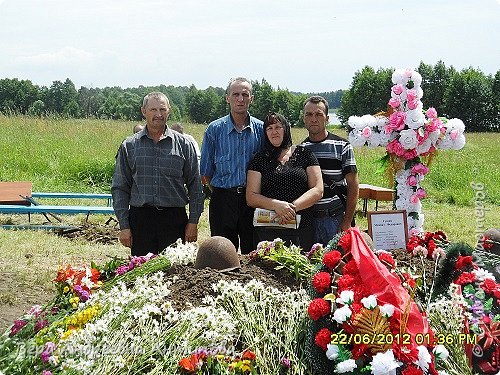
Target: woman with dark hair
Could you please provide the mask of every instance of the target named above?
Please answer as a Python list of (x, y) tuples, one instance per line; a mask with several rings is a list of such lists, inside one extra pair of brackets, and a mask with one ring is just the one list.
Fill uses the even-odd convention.
[[(247, 175), (246, 201), (249, 206), (274, 211), (274, 217), (273, 221), (281, 226), (255, 226), (254, 231), (254, 248), (261, 241), (267, 240), (271, 241), (278, 237), (289, 243), (299, 246), (305, 251), (309, 251), (313, 243), (312, 213), (308, 209), (323, 196), (323, 183), (319, 163), (312, 152), (301, 146), (293, 146), (289, 122), (282, 115), (275, 113), (269, 113), (264, 122), (265, 137), (262, 151), (256, 154), (249, 165)], [(283, 228), (283, 224), (297, 222), (297, 215), (300, 215), (300, 224), (294, 228)]]

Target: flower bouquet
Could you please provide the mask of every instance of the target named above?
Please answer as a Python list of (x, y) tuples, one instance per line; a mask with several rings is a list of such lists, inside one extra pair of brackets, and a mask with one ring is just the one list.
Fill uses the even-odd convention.
[(421, 199), (427, 197), (424, 189), (420, 187), (420, 183), (428, 172), (427, 166), (438, 148), (460, 150), (465, 144), (464, 134), (465, 126), (461, 120), (455, 118), (450, 120), (438, 117), (436, 110), (431, 108), (424, 112), (421, 100), (423, 93), (421, 86), (422, 78), (420, 74), (412, 69), (396, 69), (392, 76), (391, 98), (388, 103), (388, 110), (377, 115), (351, 116), (348, 120), (349, 140), (354, 147), (358, 147), (366, 145), (373, 147), (381, 146), (386, 147), (387, 154), (383, 159), (384, 164), (389, 165), (388, 172), (394, 180), (396, 191), (395, 208), (407, 211), (409, 228), (411, 233), (421, 232), (424, 219), (421, 213)]
[(324, 255), (322, 268), (312, 277), (313, 296), (307, 312), (312, 321), (309, 342), (309, 358), (316, 374), (339, 373), (365, 373), (371, 369), (371, 374), (377, 375), (388, 374), (437, 374), (435, 367), (435, 359), (445, 357), (447, 352), (440, 346), (435, 345), (434, 334), (428, 325), (427, 320), (412, 298), (414, 282), (409, 275), (398, 274), (394, 268), (394, 261), (388, 252), (380, 253), (380, 258), (371, 251), (361, 235), (358, 228), (350, 228), (342, 237), (332, 240), (327, 247), (331, 250)]

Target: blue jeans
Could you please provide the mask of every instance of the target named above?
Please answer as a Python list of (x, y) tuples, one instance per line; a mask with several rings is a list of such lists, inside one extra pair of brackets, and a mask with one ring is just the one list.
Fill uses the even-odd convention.
[(343, 212), (333, 216), (327, 216), (319, 218), (313, 217), (314, 239), (315, 243), (320, 243), (326, 246), (331, 239), (338, 233), (340, 225), (343, 219)]

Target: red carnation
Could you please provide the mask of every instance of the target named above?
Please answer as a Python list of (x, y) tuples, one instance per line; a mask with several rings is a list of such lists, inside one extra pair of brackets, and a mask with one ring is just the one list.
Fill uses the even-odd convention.
[(321, 298), (316, 298), (311, 301), (308, 308), (308, 314), (311, 318), (311, 319), (315, 321), (326, 315), (330, 313), (330, 303), (325, 300)]
[(472, 283), (476, 280), (476, 278), (475, 274), (468, 272), (463, 272), (454, 282), (455, 284), (462, 285)]
[(393, 268), (395, 268), (395, 261), (392, 256), (392, 255), (387, 252), (381, 252), (377, 253), (377, 255), (380, 261), (382, 261), (382, 263), (391, 264), (389, 265)]
[(455, 265), (455, 269), (460, 270), (466, 267), (471, 266), (472, 266), (473, 263), (472, 256), (459, 256)]
[(350, 289), (350, 288), (354, 282), (354, 277), (348, 274), (347, 274), (340, 277), (337, 282), (338, 287), (338, 291), (340, 292), (346, 289)]
[(416, 283), (414, 279), (407, 273), (402, 273), (403, 277), (404, 277), (406, 282), (411, 289), (414, 289), (416, 287)]
[(483, 283), (480, 285), (481, 287), (486, 293), (493, 294), (495, 291), (496, 290), (500, 288), (500, 284), (497, 284), (494, 280), (490, 279), (485, 279)]
[(347, 233), (343, 235), (338, 242), (338, 246), (340, 246), (345, 252), (349, 252), (351, 247), (351, 237), (350, 233)]
[(489, 237), (483, 235), (480, 240), (480, 244), (481, 242), (483, 246), (483, 249), (487, 250), (491, 250), (493, 247), (493, 241), (491, 241)]
[(332, 335), (331, 331), (326, 328), (323, 328), (316, 334), (315, 339), (315, 344), (321, 348), (325, 351), (327, 350), (327, 345), (330, 344), (331, 340), (331, 335)]
[(412, 365), (403, 370), (401, 374), (404, 375), (423, 375), (423, 371), (419, 368), (416, 367)]
[(345, 276), (347, 274), (354, 275), (358, 273), (358, 268), (353, 258), (352, 260), (351, 260), (345, 264), (342, 270), (342, 272)]
[(319, 293), (325, 293), (330, 290), (331, 280), (331, 275), (327, 272), (318, 272), (313, 276), (312, 280), (312, 284), (315, 290)]
[(332, 270), (336, 267), (340, 260), (342, 256), (340, 252), (335, 250), (327, 253), (323, 256), (323, 263), (326, 265), (329, 270)]

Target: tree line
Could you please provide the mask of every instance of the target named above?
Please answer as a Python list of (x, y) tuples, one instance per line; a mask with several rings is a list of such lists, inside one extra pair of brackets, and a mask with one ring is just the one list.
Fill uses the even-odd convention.
[[(142, 121), (140, 109), (143, 97), (151, 91), (161, 91), (169, 97), (172, 105), (171, 119), (175, 121), (183, 120), (198, 123), (207, 123), (228, 113), (229, 108), (225, 100), (225, 88), (211, 87), (201, 90), (193, 86), (141, 86), (133, 88), (110, 87), (100, 88), (79, 87), (78, 91), (72, 81), (68, 78), (64, 81), (54, 81), (50, 87), (34, 85), (31, 81), (15, 79), (0, 79), (0, 112), (7, 115), (14, 114), (33, 116), (60, 116), (74, 118), (100, 118)], [(500, 70), (493, 77), (473, 68), (465, 69), (459, 72), (440, 61), (434, 65), (428, 65), (421, 62), (417, 69), (423, 78), (422, 87), (424, 91), (423, 103), (425, 107), (435, 107), (439, 115), (447, 117), (457, 117), (463, 119), (469, 131), (499, 131), (500, 105)], [(387, 103), (390, 97), (391, 79), (393, 68), (375, 70), (367, 66), (355, 74), (349, 89), (318, 93), (308, 93), (292, 92), (286, 89), (274, 88), (264, 79), (260, 81), (253, 81), (254, 99), (251, 109), (253, 116), (263, 119), (269, 111), (279, 112), (289, 119), (293, 126), (303, 126), (301, 113), (304, 100), (310, 95), (315, 94), (325, 96), (331, 109), (336, 109), (342, 124), (346, 124), (348, 117), (352, 115), (373, 114), (387, 109)]]

